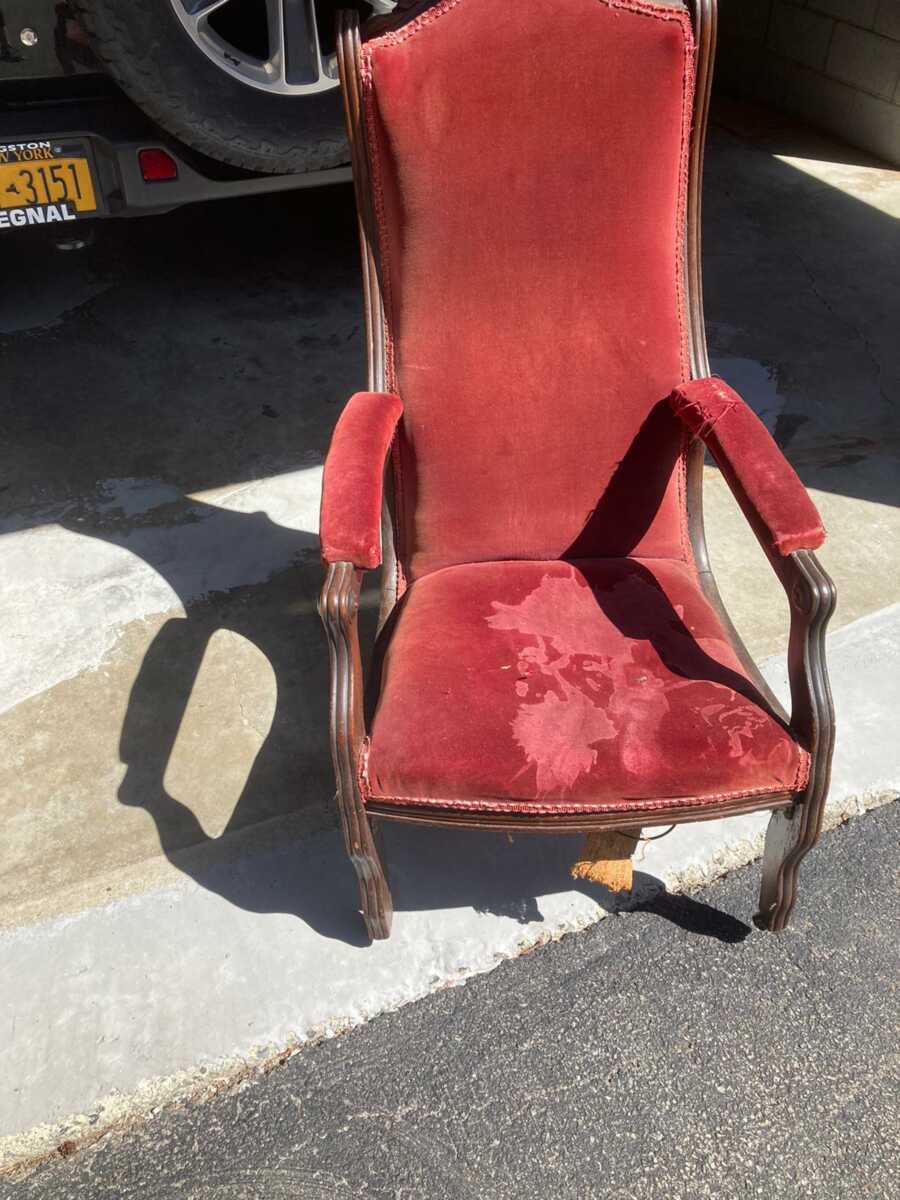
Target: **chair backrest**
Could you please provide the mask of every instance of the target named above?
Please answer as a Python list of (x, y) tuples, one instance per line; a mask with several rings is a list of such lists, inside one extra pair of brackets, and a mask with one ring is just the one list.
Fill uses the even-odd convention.
[(688, 373), (684, 275), (685, 212), (694, 69), (693, 28), (683, 4), (634, 0), (440, 0), (403, 25), (365, 43), (360, 58), (363, 110), (385, 311), (386, 385), (401, 396), (405, 412), (393, 454), (398, 556), (408, 579), (459, 562), (509, 558), (688, 557), (684, 484), (685, 437), (663, 399)]

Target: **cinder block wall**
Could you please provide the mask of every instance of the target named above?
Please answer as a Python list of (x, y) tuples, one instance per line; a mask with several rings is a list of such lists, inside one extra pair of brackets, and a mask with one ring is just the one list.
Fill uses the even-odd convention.
[(717, 85), (722, 92), (758, 100), (799, 115), (815, 125), (900, 166), (900, 0), (719, 0), (720, 26)]

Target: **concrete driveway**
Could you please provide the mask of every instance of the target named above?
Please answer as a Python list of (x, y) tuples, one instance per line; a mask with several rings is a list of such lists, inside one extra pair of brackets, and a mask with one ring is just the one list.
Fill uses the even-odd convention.
[[(0, 967), (3, 971), (0, 1124), (6, 1163), (24, 1163), (179, 1097), (217, 1089), (302, 1044), (491, 966), (526, 946), (598, 920), (610, 905), (589, 888), (573, 890), (565, 870), (575, 851), (571, 840), (467, 838), (436, 832), (388, 835), (400, 909), (394, 937), (385, 947), (363, 948), (352, 877), (337, 840), (325, 724), (326, 655), (317, 617), (317, 506), (322, 456), (341, 404), (363, 381), (362, 326), (352, 194), (347, 187), (183, 210), (160, 219), (107, 225), (89, 250), (61, 255), (30, 234), (4, 236), (0, 334), (3, 370), (0, 500), (0, 823)], [(706, 302), (715, 367), (741, 390), (772, 428), (821, 508), (831, 537), (821, 557), (839, 584), (832, 650), (840, 724), (832, 820), (900, 793), (900, 754), (885, 719), (900, 704), (900, 488), (898, 176), (860, 153), (754, 109), (721, 109), (707, 168)], [(714, 560), (736, 622), (776, 687), (782, 687), (787, 606), (714, 467), (706, 488)], [(755, 855), (763, 824), (752, 818), (681, 830), (648, 851), (643, 870), (675, 886), (691, 886)]]

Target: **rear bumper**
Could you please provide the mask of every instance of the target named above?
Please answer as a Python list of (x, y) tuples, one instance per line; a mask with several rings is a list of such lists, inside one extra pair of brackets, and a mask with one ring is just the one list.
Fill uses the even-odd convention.
[[(91, 145), (97, 181), (102, 199), (100, 210), (90, 219), (161, 214), (188, 203), (343, 183), (351, 178), (350, 166), (302, 174), (266, 175), (244, 171), (204, 158), (162, 131), (123, 96), (117, 95), (81, 101), (4, 107), (0, 114), (0, 144), (47, 139), (85, 138)], [(161, 147), (174, 159), (178, 169), (177, 178), (151, 182), (143, 180), (138, 156), (141, 149)]]
[[(270, 175), (246, 174), (239, 178), (211, 179), (185, 161), (169, 144), (161, 143), (158, 139), (152, 142), (140, 141), (117, 143), (112, 148), (121, 185), (121, 208), (105, 215), (134, 216), (164, 212), (185, 204), (201, 201), (321, 186), (349, 181), (352, 177), (350, 166), (344, 166), (328, 170), (287, 175)], [(163, 145), (178, 164), (178, 179), (147, 183), (142, 179), (137, 153), (148, 146)]]

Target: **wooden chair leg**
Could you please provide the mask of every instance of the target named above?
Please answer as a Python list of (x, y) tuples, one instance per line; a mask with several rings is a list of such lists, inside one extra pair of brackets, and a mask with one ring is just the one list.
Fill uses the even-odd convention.
[(811, 755), (808, 785), (801, 799), (791, 809), (774, 811), (766, 834), (759, 910), (753, 920), (758, 927), (777, 933), (787, 928), (796, 899), (798, 869), (802, 860), (819, 838), (829, 785), (835, 730), (833, 706), (825, 660), (825, 633), (836, 602), (835, 586), (812, 552), (799, 550), (788, 556), (781, 569), (791, 606), (791, 632), (788, 653), (788, 663), (792, 702), (791, 726)]
[(357, 813), (358, 838), (354, 849), (348, 838), (348, 853), (358, 876), (362, 913), (369, 936), (373, 940), (384, 940), (390, 936), (393, 913), (393, 906), (382, 849), (380, 834), (376, 823), (363, 813), (361, 822)]
[(763, 859), (759, 910), (754, 917), (754, 925), (771, 932), (781, 932), (787, 927), (796, 901), (798, 869), (802, 860), (818, 839), (818, 828), (804, 830), (804, 815), (804, 804), (797, 804), (792, 809), (773, 812), (767, 831)]
[(365, 734), (362, 704), (362, 669), (357, 623), (362, 574), (351, 562), (341, 562), (328, 566), (319, 604), (319, 612), (327, 634), (331, 663), (330, 706), (329, 718), (331, 749), (337, 788), (336, 796), (346, 848), (358, 876), (362, 912), (370, 937), (375, 940), (387, 938), (390, 933), (393, 909), (386, 873), (376, 834), (365, 808), (357, 780), (357, 766)]

